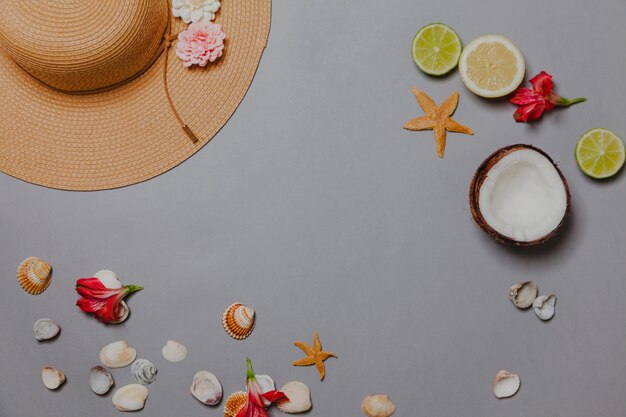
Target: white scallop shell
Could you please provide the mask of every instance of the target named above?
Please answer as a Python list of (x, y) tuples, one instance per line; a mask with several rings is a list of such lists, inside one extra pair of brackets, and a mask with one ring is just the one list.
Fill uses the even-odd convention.
[(162, 354), (165, 359), (171, 362), (179, 362), (185, 359), (187, 355), (187, 348), (183, 345), (178, 342), (172, 340), (168, 340), (166, 344), (162, 349)]
[(35, 322), (33, 329), (34, 329), (35, 336), (36, 340), (41, 341), (52, 339), (58, 335), (61, 329), (60, 325), (53, 320), (48, 318), (41, 318)]
[(105, 346), (101, 349), (99, 357), (102, 364), (110, 368), (121, 368), (129, 365), (136, 359), (136, 350), (129, 345), (127, 341), (116, 341)]
[(538, 289), (535, 283), (531, 281), (527, 281), (516, 284), (509, 289), (509, 297), (513, 304), (517, 307), (521, 309), (525, 309), (530, 307), (533, 303), (537, 296)]
[(361, 404), (361, 408), (364, 414), (370, 417), (388, 417), (392, 415), (395, 411), (395, 404), (391, 401), (387, 395), (377, 394), (379, 395), (371, 395), (364, 398)]
[(112, 271), (108, 270), (100, 270), (94, 274), (94, 277), (98, 278), (103, 285), (108, 288), (113, 289), (118, 289), (122, 287), (122, 285), (118, 278), (116, 273)]
[(283, 392), (288, 399), (277, 403), (278, 409), (283, 412), (292, 414), (305, 412), (309, 410), (312, 406), (309, 387), (304, 383), (297, 381), (291, 381), (282, 386), (279, 391)]
[(148, 390), (145, 386), (137, 384), (128, 384), (116, 390), (112, 397), (112, 401), (115, 408), (120, 411), (137, 411), (143, 409), (148, 395)]
[(155, 365), (151, 362), (145, 359), (137, 359), (131, 366), (131, 372), (135, 381), (141, 384), (146, 385), (150, 384), (156, 380), (158, 370)]
[(222, 386), (217, 377), (212, 373), (208, 371), (199, 371), (194, 375), (190, 391), (193, 396), (199, 401), (207, 405), (216, 405), (221, 401), (223, 394)]
[(555, 293), (550, 295), (543, 295), (536, 298), (533, 303), (533, 308), (536, 315), (542, 320), (550, 320), (554, 316), (555, 312), (556, 297)]
[(89, 377), (89, 386), (93, 392), (99, 395), (103, 395), (107, 393), (114, 384), (114, 380), (112, 376), (108, 370), (102, 366), (97, 366), (90, 368)]
[(516, 394), (519, 389), (520, 385), (520, 379), (518, 375), (505, 370), (500, 370), (496, 375), (493, 382), (493, 393), (498, 399), (507, 398), (511, 397)]
[(44, 367), (42, 370), (42, 379), (44, 384), (48, 389), (53, 390), (57, 389), (64, 383), (66, 379), (64, 373), (61, 371), (52, 367)]
[[(260, 387), (262, 393), (266, 393), (266, 392), (275, 390), (275, 383), (269, 375), (255, 375), (256, 380)], [(271, 404), (271, 402), (262, 397), (264, 403), (267, 408)]]

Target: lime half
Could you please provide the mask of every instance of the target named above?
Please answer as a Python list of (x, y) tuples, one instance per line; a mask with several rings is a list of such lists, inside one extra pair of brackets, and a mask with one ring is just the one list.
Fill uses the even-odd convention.
[(420, 29), (414, 37), (412, 44), (412, 55), (415, 62), (420, 69), (427, 74), (436, 76), (443, 75), (449, 72), (457, 66), (462, 49), (461, 41), (459, 37), (453, 29), (446, 25), (441, 23), (432, 23)]
[(588, 176), (599, 179), (611, 177), (621, 169), (625, 161), (625, 149), (622, 140), (612, 132), (606, 129), (600, 128), (594, 128), (583, 134), (576, 144), (575, 155), (578, 166)]

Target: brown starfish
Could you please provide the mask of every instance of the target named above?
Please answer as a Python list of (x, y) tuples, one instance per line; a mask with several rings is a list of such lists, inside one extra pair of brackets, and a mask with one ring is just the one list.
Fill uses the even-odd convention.
[(456, 91), (442, 103), (440, 107), (425, 93), (413, 87), (413, 92), (419, 104), (426, 115), (411, 120), (403, 126), (406, 129), (415, 131), (426, 130), (434, 130), (436, 142), (437, 152), (439, 158), (443, 158), (446, 142), (446, 131), (455, 132), (473, 135), (472, 129), (457, 122), (451, 118), (457, 107), (460, 94)]
[(299, 341), (294, 342), (294, 345), (303, 350), (307, 356), (303, 358), (293, 362), (293, 366), (309, 366), (315, 364), (320, 376), (320, 380), (323, 380), (325, 376), (325, 368), (324, 361), (330, 357), (337, 357), (336, 353), (323, 351), (321, 345), (319, 338), (318, 333), (314, 331), (314, 343), (312, 348), (306, 343)]

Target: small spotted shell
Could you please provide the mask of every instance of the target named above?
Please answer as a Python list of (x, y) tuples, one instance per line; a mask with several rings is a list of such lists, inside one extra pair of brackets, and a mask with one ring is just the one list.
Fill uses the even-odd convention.
[(222, 319), (222, 323), (225, 330), (233, 339), (246, 339), (252, 332), (255, 325), (255, 313), (254, 309), (239, 303), (233, 303), (225, 310)]
[(20, 264), (17, 270), (17, 279), (23, 289), (28, 293), (34, 295), (39, 295), (47, 289), (51, 282), (51, 276), (52, 268), (50, 264), (37, 257), (29, 257)]
[(239, 412), (245, 405), (247, 403), (248, 397), (247, 393), (242, 391), (238, 391), (230, 395), (226, 401), (224, 407), (224, 417), (236, 417)]

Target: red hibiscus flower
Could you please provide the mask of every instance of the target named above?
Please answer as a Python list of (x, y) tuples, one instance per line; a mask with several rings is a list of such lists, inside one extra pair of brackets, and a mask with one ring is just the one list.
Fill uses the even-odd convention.
[(263, 393), (261, 387), (257, 381), (249, 358), (247, 358), (247, 382), (248, 400), (246, 404), (238, 413), (236, 417), (268, 417), (263, 398), (271, 403), (287, 398), (284, 393), (274, 390)]
[(519, 88), (510, 102), (519, 106), (518, 110), (514, 113), (514, 117), (517, 122), (525, 122), (539, 119), (544, 112), (549, 112), (555, 106), (569, 106), (576, 103), (586, 101), (586, 98), (578, 98), (570, 100), (561, 97), (553, 91), (553, 87), (552, 76), (544, 71), (530, 79), (533, 89), (525, 88)]
[(123, 316), (127, 313), (127, 309), (124, 305), (120, 306), (124, 298), (129, 294), (144, 289), (141, 286), (129, 285), (116, 289), (108, 288), (97, 278), (82, 278), (77, 280), (76, 285), (76, 291), (81, 297), (76, 304), (82, 311), (89, 313), (93, 313), (98, 320), (105, 323), (118, 323), (123, 320)]

